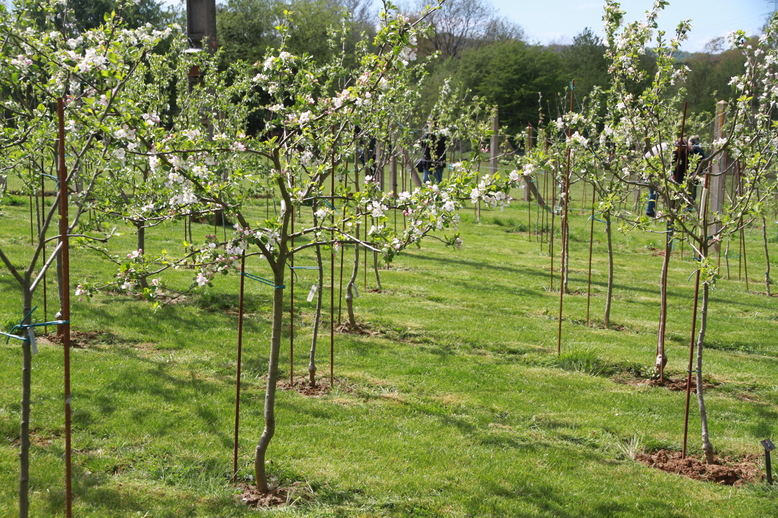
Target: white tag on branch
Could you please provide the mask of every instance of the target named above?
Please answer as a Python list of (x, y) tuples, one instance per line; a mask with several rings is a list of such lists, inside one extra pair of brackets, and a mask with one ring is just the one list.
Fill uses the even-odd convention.
[(353, 287), (354, 294), (354, 298), (358, 298), (359, 296), (359, 292), (358, 292), (356, 284), (354, 284)]
[(35, 334), (34, 333), (34, 328), (30, 327), (29, 329), (28, 327), (28, 336), (33, 354), (37, 354), (38, 352)]
[(317, 285), (312, 285), (307, 297), (307, 302), (312, 302), (315, 295), (317, 291)]

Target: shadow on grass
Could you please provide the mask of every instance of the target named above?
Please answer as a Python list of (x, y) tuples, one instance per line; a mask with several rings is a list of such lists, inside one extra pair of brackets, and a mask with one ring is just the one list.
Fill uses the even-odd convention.
[(762, 403), (751, 403), (751, 411), (758, 417), (758, 421), (748, 423), (747, 428), (751, 431), (751, 435), (755, 437), (773, 437), (776, 429), (775, 423), (778, 422), (778, 413), (774, 409), (774, 405)]
[[(153, 516), (161, 518), (177, 518), (183, 516), (219, 516), (231, 505), (236, 508), (234, 516), (242, 515), (240, 504), (226, 492), (221, 496), (203, 497), (195, 488), (189, 496), (184, 493), (166, 494), (161, 491), (150, 491), (148, 487), (123, 482), (116, 485), (107, 474), (85, 471), (82, 467), (74, 466), (73, 483), (73, 495), (74, 509), (84, 508), (100, 516), (122, 518), (129, 516)], [(64, 487), (45, 491), (47, 516), (59, 516), (63, 514), (65, 507)], [(208, 477), (218, 478), (215, 473), (206, 473)], [(182, 498), (190, 500), (189, 504), (182, 502)]]
[[(120, 320), (123, 327), (133, 330), (150, 340), (160, 337), (164, 337), (164, 341), (170, 343), (177, 348), (182, 348), (191, 344), (192, 340), (188, 334), (203, 329), (203, 316), (194, 312), (166, 311), (156, 315), (150, 307), (138, 304), (126, 304), (128, 299), (117, 299), (108, 304), (110, 308), (95, 307), (90, 309), (90, 314), (100, 322), (110, 322), (114, 320)], [(237, 329), (238, 314), (210, 314), (206, 317), (211, 321), (218, 319), (212, 326), (216, 328)], [(244, 318), (244, 333), (257, 333), (268, 330), (270, 324), (268, 319), (255, 317), (249, 318)]]

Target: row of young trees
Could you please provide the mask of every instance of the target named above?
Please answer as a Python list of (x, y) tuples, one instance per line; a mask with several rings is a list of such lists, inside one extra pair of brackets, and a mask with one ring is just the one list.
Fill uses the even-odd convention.
[[(538, 144), (526, 157), (530, 170), (553, 170), (560, 189), (559, 211), (566, 219), (570, 182), (580, 181), (592, 186), (597, 197), (596, 211), (605, 220), (609, 259), (608, 278), (604, 322), (607, 327), (610, 319), (614, 260), (612, 244), (614, 221), (622, 231), (651, 230), (649, 217), (633, 211), (628, 201), (636, 189), (652, 190), (660, 200), (658, 218), (667, 224), (660, 232), (666, 242), (662, 271), (660, 316), (656, 353), (656, 369), (661, 377), (667, 360), (664, 344), (668, 270), (673, 241), (688, 243), (694, 253), (696, 282), (689, 363), (689, 384), (693, 374), (702, 424), (702, 448), (709, 463), (713, 461), (713, 448), (709, 436), (703, 386), (703, 357), (710, 303), (710, 291), (714, 288), (718, 272), (715, 250), (753, 221), (763, 225), (766, 211), (776, 192), (775, 175), (778, 140), (774, 122), (778, 91), (775, 87), (778, 58), (778, 18), (774, 18), (758, 40), (750, 39), (742, 32), (734, 32), (731, 38), (732, 49), (740, 53), (746, 66), (730, 80), (739, 96), (731, 103), (719, 103), (718, 130), (705, 154), (692, 154), (686, 139), (705, 128), (700, 119), (689, 116), (684, 82), (690, 70), (677, 67), (675, 55), (689, 30), (689, 21), (681, 22), (670, 38), (657, 28), (657, 18), (667, 2), (659, 0), (642, 21), (625, 24), (618, 3), (605, 1), (606, 53), (611, 86), (606, 90), (595, 88), (580, 111), (572, 109), (547, 125)], [(563, 231), (561, 292), (566, 291), (566, 244)], [(642, 57), (653, 51), (656, 67), (651, 73), (641, 66)], [(726, 192), (722, 184), (726, 177), (738, 184), (736, 189)], [(768, 295), (770, 282), (768, 270), (766, 281)]]
[[(55, 128), (62, 125), (69, 185), (80, 186), (72, 199), (68, 235), (98, 249), (112, 237), (105, 222), (120, 219), (137, 227), (139, 249), (128, 252), (111, 284), (122, 291), (139, 292), (152, 299), (165, 293), (164, 272), (185, 264), (197, 266), (191, 287), (206, 285), (245, 255), (259, 256), (270, 270), (273, 295), (272, 329), (264, 410), (265, 426), (255, 450), (255, 475), (259, 491), (269, 491), (264, 458), (276, 428), (275, 405), (287, 270), (294, 255), (305, 250), (337, 252), (347, 245), (374, 251), (389, 258), (433, 232), (455, 227), (462, 201), (467, 198), (493, 205), (506, 200), (504, 192), (519, 176), (477, 175), (478, 158), (461, 160), (446, 183), (400, 192), (385, 192), (373, 176), (352, 183), (348, 163), (358, 142), (370, 138), (383, 144), (382, 163), (372, 164), (378, 170), (416, 139), (409, 127), (425, 66), (416, 57), (416, 42), (425, 32), (424, 17), (412, 22), (386, 2), (375, 39), (351, 52), (339, 42), (348, 41), (347, 28), (335, 40), (340, 53), (324, 63), (288, 51), (289, 29), (280, 25), (280, 44), (255, 63), (236, 62), (224, 70), (219, 55), (191, 52), (180, 27), (129, 29), (120, 16), (124, 3), (98, 27), (80, 32), (61, 22), (73, 14), (55, 1), (1, 13), (0, 23), (7, 40), (2, 53), (3, 127), (1, 148), (7, 173), (20, 178), (31, 190), (40, 184)], [(143, 237), (147, 229), (171, 219), (218, 213), (236, 224), (227, 241), (208, 239), (156, 257), (144, 253)], [(458, 92), (445, 87), (433, 112), (439, 130), (453, 140), (468, 141), (477, 151), (488, 136), (480, 104), (463, 104)], [(38, 282), (61, 248), (40, 266), (56, 211), (53, 207), (46, 215), (33, 248), (23, 264), (0, 248), (0, 258), (17, 282), (22, 295), (20, 312), (28, 320)], [(22, 516), (27, 508), (31, 343), (25, 340), (20, 489)], [(278, 201), (277, 210), (259, 223), (245, 215), (246, 201), (259, 194)], [(405, 228), (396, 229), (386, 223), (393, 209), (407, 215)], [(307, 212), (305, 227), (295, 227), (295, 217)], [(88, 293), (95, 287), (79, 286), (77, 295)], [(64, 107), (59, 114), (52, 108), (58, 99)], [(453, 245), (458, 240), (455, 233), (445, 239)], [(40, 12), (48, 25), (41, 31)], [(357, 65), (347, 66), (346, 55)]]
[[(69, 16), (60, 3), (52, 2), (2, 13), (0, 23), (7, 42), (2, 51), (3, 130), (0, 143), (7, 173), (20, 177), (30, 189), (39, 184), (51, 137), (61, 120), (66, 133), (68, 179), (80, 183), (67, 233), (95, 246), (112, 238), (98, 223), (118, 217), (138, 229), (139, 245), (122, 260), (116, 283), (122, 290), (143, 292), (149, 299), (165, 292), (164, 272), (188, 262), (197, 265), (191, 286), (206, 285), (246, 254), (260, 255), (271, 272), (274, 300), (263, 430), (253, 458), (258, 489), (268, 491), (264, 459), (275, 430), (275, 400), (287, 270), (294, 255), (305, 250), (335, 254), (346, 245), (382, 253), (387, 259), (432, 233), (456, 227), (457, 211), (465, 200), (496, 206), (507, 201), (506, 190), (519, 182), (519, 173), (479, 175), (477, 152), (454, 165), (449, 181), (404, 192), (384, 192), (374, 175), (355, 183), (348, 164), (359, 141), (372, 138), (384, 145), (376, 172), (417, 140), (411, 129), (427, 64), (416, 58), (420, 40), (429, 36), (422, 17), (412, 20), (385, 2), (374, 43), (348, 47), (350, 27), (342, 27), (330, 59), (322, 62), (288, 50), (291, 29), (281, 24), (278, 48), (271, 48), (256, 62), (236, 62), (224, 69), (219, 55), (191, 52), (179, 27), (130, 29), (116, 13), (98, 27), (80, 32), (61, 22)], [(697, 363), (698, 400), (703, 416), (702, 357), (710, 288), (716, 276), (710, 257), (710, 245), (756, 218), (775, 187), (768, 179), (777, 145), (772, 111), (776, 101), (776, 26), (772, 25), (755, 47), (740, 33), (732, 40), (748, 64), (734, 84), (742, 96), (731, 106), (725, 136), (715, 141), (700, 171), (726, 153), (740, 160), (743, 189), (712, 214), (705, 203), (689, 203), (689, 181), (670, 182), (673, 141), (684, 134), (683, 89), (676, 88), (686, 72), (676, 67), (674, 55), (689, 26), (683, 23), (669, 42), (661, 32), (651, 41), (663, 0), (641, 22), (625, 25), (618, 4), (606, 2), (609, 90), (595, 90), (584, 110), (571, 110), (547, 126), (548, 148), (541, 146), (515, 164), (517, 169), (551, 168), (565, 189), (574, 173), (597, 188), (603, 215), (644, 227), (647, 221), (617, 211), (625, 192), (651, 186), (663, 201), (665, 217), (676, 236), (694, 245), (703, 289)], [(205, 240), (157, 258), (144, 253), (143, 234), (150, 227), (170, 219), (219, 212), (236, 224), (228, 240)], [(444, 84), (432, 112), (438, 130), (478, 151), (491, 135), (484, 106), (463, 102), (463, 93)], [(22, 294), (20, 313), (28, 318), (41, 274), (56, 259), (57, 249), (40, 264), (56, 213), (52, 207), (44, 219), (35, 245), (23, 264), (0, 248), (0, 259), (15, 278)], [(278, 201), (278, 210), (259, 223), (246, 216), (246, 201), (260, 193)], [(24, 344), (27, 404), (23, 406), (22, 458), (28, 450), (30, 343)], [(397, 230), (386, 222), (394, 209), (407, 215), (407, 227)], [(638, 63), (651, 47), (656, 56), (656, 69), (651, 75)], [(22, 508), (26, 507), (27, 468), (23, 461), (21, 475)], [(61, 119), (52, 108), (57, 98), (65, 102)], [(704, 428), (704, 451), (713, 454)], [(703, 184), (702, 201), (709, 198), (709, 184)], [(88, 210), (103, 216), (87, 219), (82, 216)], [(294, 222), (305, 211), (304, 228)], [(41, 11), (48, 25), (41, 30)], [(455, 244), (456, 234), (444, 238)]]

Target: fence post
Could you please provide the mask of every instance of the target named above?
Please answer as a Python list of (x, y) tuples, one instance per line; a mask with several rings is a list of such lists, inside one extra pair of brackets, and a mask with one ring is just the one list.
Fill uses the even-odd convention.
[(397, 153), (396, 155), (397, 150), (396, 149), (391, 153), (390, 162), (390, 190), (396, 197), (397, 193)]
[(490, 143), (490, 165), (491, 173), (493, 174), (497, 172), (499, 164), (498, 156), (499, 152), (499, 120), (498, 109), (495, 108), (492, 119), (492, 135)]
[[(525, 156), (530, 153), (533, 147), (533, 143), (532, 134), (533, 129), (531, 125), (528, 124), (526, 128), (525, 141)], [(523, 201), (527, 202), (531, 201), (531, 190), (528, 181), (524, 191)]]
[[(711, 177), (710, 191), (711, 201), (711, 213), (710, 217), (714, 220), (720, 215), (723, 206), (725, 178), (728, 162), (728, 157), (725, 151), (712, 166), (713, 170)], [(717, 103), (717, 107), (714, 130), (714, 139), (720, 139), (723, 137), (726, 112), (728, 105), (727, 101), (722, 100)], [(711, 235), (717, 234), (720, 230), (720, 223), (711, 223), (709, 231)], [(714, 242), (714, 249), (717, 253), (720, 249), (720, 241)]]

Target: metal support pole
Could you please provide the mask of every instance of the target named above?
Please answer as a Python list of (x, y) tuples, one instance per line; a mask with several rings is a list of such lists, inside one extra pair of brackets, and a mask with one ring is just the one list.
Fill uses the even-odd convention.
[(68, 204), (67, 193), (68, 189), (67, 176), (67, 169), (65, 161), (65, 142), (64, 101), (60, 98), (57, 103), (59, 140), (58, 144), (59, 168), (59, 230), (61, 247), (60, 249), (62, 269), (61, 283), (62, 303), (59, 319), (68, 322), (60, 326), (60, 334), (63, 338), (64, 362), (65, 449), (66, 479), (66, 517), (70, 518), (72, 514), (72, 454), (71, 429), (70, 346), (70, 310), (69, 285), (70, 281), (69, 270), (68, 210)]

